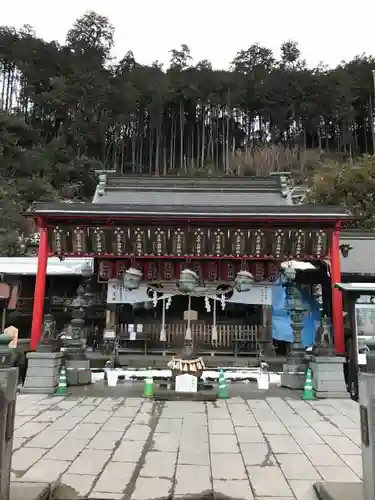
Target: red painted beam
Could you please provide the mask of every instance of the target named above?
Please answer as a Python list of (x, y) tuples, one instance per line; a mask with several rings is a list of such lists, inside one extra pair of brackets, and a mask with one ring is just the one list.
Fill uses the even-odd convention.
[(341, 273), (339, 241), (340, 237), (340, 229), (339, 225), (332, 234), (331, 247), (331, 275), (332, 297), (332, 318), (334, 338), (334, 345), (336, 354), (343, 355), (345, 352), (344, 326), (343, 311), (343, 306), (342, 293), (339, 289), (335, 288), (335, 284), (341, 282)]
[(40, 218), (38, 222), (39, 227), (40, 237), (38, 255), (38, 264), (35, 284), (32, 321), (31, 332), (31, 349), (35, 350), (40, 340), (42, 331), (44, 310), (44, 303), (46, 283), (47, 264), (49, 252), (48, 245), (48, 230), (45, 221)]

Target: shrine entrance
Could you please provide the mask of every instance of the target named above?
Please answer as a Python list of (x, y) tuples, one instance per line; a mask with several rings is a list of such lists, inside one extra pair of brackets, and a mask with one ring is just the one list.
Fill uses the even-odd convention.
[[(118, 348), (121, 353), (173, 354), (183, 346), (185, 340), (191, 340), (199, 350), (214, 355), (256, 355), (267, 347), (271, 348), (272, 335), (270, 319), (271, 297), (271, 284), (277, 277), (276, 273), (272, 275), (272, 281), (262, 279), (264, 275), (258, 274), (258, 281), (251, 282), (251, 289), (246, 292), (239, 292), (223, 280), (212, 279), (207, 281), (199, 277), (199, 284), (196, 290), (190, 294), (182, 293), (176, 285), (180, 279), (178, 274), (167, 281), (154, 280), (140, 284), (136, 291), (130, 292), (123, 288), (123, 276), (108, 281), (107, 306), (110, 311), (106, 327), (111, 331), (116, 330), (119, 344)], [(102, 267), (108, 271), (111, 263), (107, 262)], [(258, 269), (265, 268), (264, 264), (257, 264)], [(185, 337), (190, 329), (191, 339)], [(274, 269), (273, 262), (268, 268)], [(222, 261), (221, 268), (226, 265)], [(195, 269), (199, 268), (196, 262)]]
[[(51, 254), (63, 259), (73, 257), (96, 258), (95, 275), (105, 307), (100, 336), (112, 335), (125, 345), (145, 337), (138, 349), (145, 353), (150, 349), (167, 353), (186, 341), (193, 341), (205, 352), (223, 351), (235, 355), (259, 351), (258, 344), (271, 340), (271, 316), (273, 284), (278, 280), (281, 263), (293, 259), (317, 263), (323, 260), (330, 261), (332, 283), (340, 281), (339, 237), (341, 224), (351, 219), (351, 215), (340, 207), (294, 205), (290, 192), (290, 183), (285, 175), (257, 178), (121, 177), (101, 174), (92, 203), (37, 203), (25, 213), (36, 220), (40, 230), (40, 239), (32, 325), (32, 348), (39, 343), (43, 320), (47, 257)], [(336, 352), (344, 353), (344, 341), (341, 292), (332, 286), (332, 318)]]

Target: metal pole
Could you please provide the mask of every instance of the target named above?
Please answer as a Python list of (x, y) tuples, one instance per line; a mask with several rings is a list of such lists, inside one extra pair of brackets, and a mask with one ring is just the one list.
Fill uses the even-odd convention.
[(0, 369), (0, 500), (10, 500), (10, 488), (11, 466), (13, 442), (14, 426), (16, 399), (18, 376), (18, 368)]
[(374, 156), (375, 154), (375, 119), (374, 112), (375, 92), (375, 70), (372, 70), (373, 86), (373, 94), (371, 99), (371, 93), (370, 96), (370, 105), (371, 127), (372, 132), (373, 152)]
[(359, 396), (360, 412), (362, 460), (363, 468), (363, 498), (366, 500), (375, 500), (375, 477), (374, 473), (375, 463), (375, 437), (374, 433), (375, 415), (375, 375), (366, 373), (359, 373)]

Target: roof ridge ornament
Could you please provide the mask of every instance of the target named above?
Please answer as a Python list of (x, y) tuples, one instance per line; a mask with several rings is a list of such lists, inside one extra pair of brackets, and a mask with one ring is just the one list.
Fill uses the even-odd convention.
[(99, 177), (98, 189), (97, 192), (98, 196), (103, 196), (105, 192), (107, 184), (107, 175), (105, 174), (100, 174)]

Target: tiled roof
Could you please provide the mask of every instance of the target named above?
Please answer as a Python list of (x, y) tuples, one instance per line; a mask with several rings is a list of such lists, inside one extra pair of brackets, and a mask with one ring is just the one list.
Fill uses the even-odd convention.
[(208, 178), (170, 177), (121, 177), (101, 175), (93, 200), (94, 204), (106, 204), (111, 205), (118, 204), (159, 207), (165, 205), (179, 207), (198, 207), (203, 205), (207, 207), (224, 207), (269, 206), (284, 206), (293, 204), (289, 196), (285, 178), (281, 176), (259, 177), (212, 177)]
[(113, 217), (129, 216), (169, 218), (236, 217), (240, 219), (278, 218), (283, 219), (294, 218), (306, 221), (317, 219), (338, 220), (351, 218), (351, 214), (342, 207), (311, 205), (294, 205), (287, 174), (281, 173), (265, 177), (184, 177), (116, 176), (112, 174), (100, 174), (98, 183), (92, 203), (73, 204), (49, 203), (37, 203), (26, 212), (35, 216), (39, 214), (52, 217), (63, 216), (79, 217), (83, 215), (102, 217), (108, 216)]
[(206, 217), (232, 218), (261, 219), (265, 222), (267, 217), (272, 218), (288, 219), (290, 218), (303, 220), (316, 218), (329, 220), (351, 218), (350, 214), (341, 207), (312, 205), (257, 206), (251, 205), (233, 205), (229, 206), (215, 205), (206, 205), (203, 199), (203, 204), (195, 206), (173, 205), (160, 205), (156, 207), (152, 204), (144, 205), (126, 204), (126, 198), (124, 204), (103, 204), (99, 203), (75, 204), (48, 203), (40, 202), (33, 205), (25, 214), (51, 217), (68, 216), (72, 217), (85, 215), (103, 217), (137, 216), (147, 218), (159, 217), (178, 218), (190, 217), (190, 219)]

